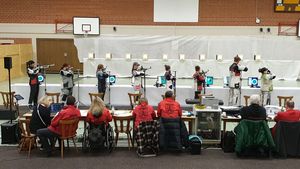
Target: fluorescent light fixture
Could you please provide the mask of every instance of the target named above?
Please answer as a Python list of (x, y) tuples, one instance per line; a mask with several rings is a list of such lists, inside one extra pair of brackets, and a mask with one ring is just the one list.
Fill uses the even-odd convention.
[(179, 60), (182, 61), (186, 60), (185, 59), (185, 55), (184, 54), (180, 54), (179, 56)]
[(165, 61), (169, 60), (168, 59), (168, 55), (167, 54), (163, 54), (162, 60), (163, 59)]
[(129, 53), (128, 52), (125, 56), (126, 60), (131, 60), (131, 54)]
[(216, 60), (218, 61), (222, 61), (223, 60), (223, 56), (219, 54), (216, 55)]
[(142, 59), (143, 60), (145, 61), (148, 60), (148, 55), (147, 54), (143, 54)]
[(260, 61), (261, 59), (261, 55), (254, 55), (254, 60), (256, 61)]
[(95, 59), (95, 53), (88, 53), (88, 59), (92, 59), (90, 60)]
[(111, 60), (112, 58), (112, 54), (110, 53), (106, 53), (106, 58), (105, 56), (106, 60)]
[(200, 54), (199, 60), (200, 59), (202, 61), (204, 61), (206, 59), (206, 55), (204, 54)]

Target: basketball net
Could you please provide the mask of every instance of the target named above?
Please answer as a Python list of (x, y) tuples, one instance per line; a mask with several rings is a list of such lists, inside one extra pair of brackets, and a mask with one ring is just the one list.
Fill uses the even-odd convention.
[(88, 36), (89, 31), (85, 30), (84, 33), (84, 38), (87, 38)]

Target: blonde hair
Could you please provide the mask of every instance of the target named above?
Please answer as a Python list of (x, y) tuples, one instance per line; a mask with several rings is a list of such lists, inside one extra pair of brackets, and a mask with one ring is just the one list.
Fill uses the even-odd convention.
[(47, 107), (49, 107), (53, 100), (52, 101), (52, 97), (46, 95), (42, 97), (41, 97), (39, 101), (37, 102), (40, 104), (42, 104), (46, 106)]
[(101, 116), (105, 107), (105, 105), (102, 99), (98, 97), (94, 98), (96, 99), (93, 99), (92, 103), (89, 109), (89, 113), (90, 111), (93, 115), (99, 117), (97, 116)]

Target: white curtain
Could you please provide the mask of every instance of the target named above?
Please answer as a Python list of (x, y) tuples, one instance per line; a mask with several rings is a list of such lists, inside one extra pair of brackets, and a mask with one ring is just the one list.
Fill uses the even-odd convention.
[[(142, 55), (147, 53), (149, 60), (143, 63), (157, 69), (153, 72), (153, 76), (163, 73), (163, 64), (169, 64), (177, 70), (179, 77), (190, 77), (195, 68), (193, 68), (197, 63), (205, 69), (210, 69), (213, 76), (221, 77), (228, 74), (228, 68), (235, 55), (240, 54), (244, 56), (244, 64), (249, 66), (250, 71), (244, 74), (250, 76), (259, 75), (257, 71), (258, 67), (266, 66), (280, 78), (296, 80), (298, 78), (300, 70), (300, 40), (295, 37), (271, 36), (258, 37), (238, 36), (153, 36), (101, 35), (100, 37), (94, 38), (75, 38), (74, 42), (78, 50), (78, 55), (80, 62), (84, 62), (85, 71), (84, 72), (85, 75), (94, 75), (95, 70), (98, 63), (102, 63), (110, 65), (111, 71), (120, 76), (128, 76), (130, 73), (131, 66), (133, 60), (141, 61)], [(95, 53), (96, 59), (93, 61), (86, 61), (88, 53)], [(112, 53), (112, 59), (109, 63), (103, 59), (106, 53)], [(204, 62), (199, 61), (199, 54), (205, 54), (207, 60)], [(254, 55), (261, 55), (262, 61), (260, 62), (253, 61)], [(132, 61), (126, 61), (124, 56), (128, 53), (132, 54)], [(182, 62), (178, 60), (180, 53), (185, 55), (186, 61)], [(223, 61), (219, 62), (215, 60), (217, 54), (223, 55)], [(163, 54), (167, 54), (169, 60), (163, 63), (161, 59)]]

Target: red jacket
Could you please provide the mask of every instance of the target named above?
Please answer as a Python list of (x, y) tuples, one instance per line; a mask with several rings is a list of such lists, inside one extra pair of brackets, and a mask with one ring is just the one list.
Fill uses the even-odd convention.
[(88, 112), (86, 120), (89, 123), (91, 123), (95, 125), (98, 125), (104, 122), (105, 123), (107, 124), (112, 121), (112, 117), (108, 109), (104, 108), (103, 112), (101, 116), (97, 117), (92, 114), (92, 112)]
[(135, 116), (135, 128), (137, 128), (140, 122), (147, 121), (152, 121), (156, 116), (155, 112), (152, 106), (148, 105), (146, 102), (142, 102), (140, 105), (136, 106), (132, 114), (134, 118)]
[(277, 122), (273, 128), (272, 131), (273, 136), (275, 136), (276, 130), (276, 126), (279, 121), (295, 122), (300, 120), (300, 111), (298, 110), (288, 110), (285, 112), (279, 112), (273, 120)]
[(67, 120), (76, 118), (80, 118), (81, 117), (81, 113), (80, 112), (75, 106), (71, 105), (67, 105), (53, 118), (49, 127), (47, 128), (51, 131), (59, 135), (61, 135), (59, 127), (59, 121), (62, 120)]
[(157, 115), (158, 117), (169, 118), (177, 118), (182, 116), (182, 110), (180, 104), (178, 102), (171, 98), (166, 98), (158, 104)]

